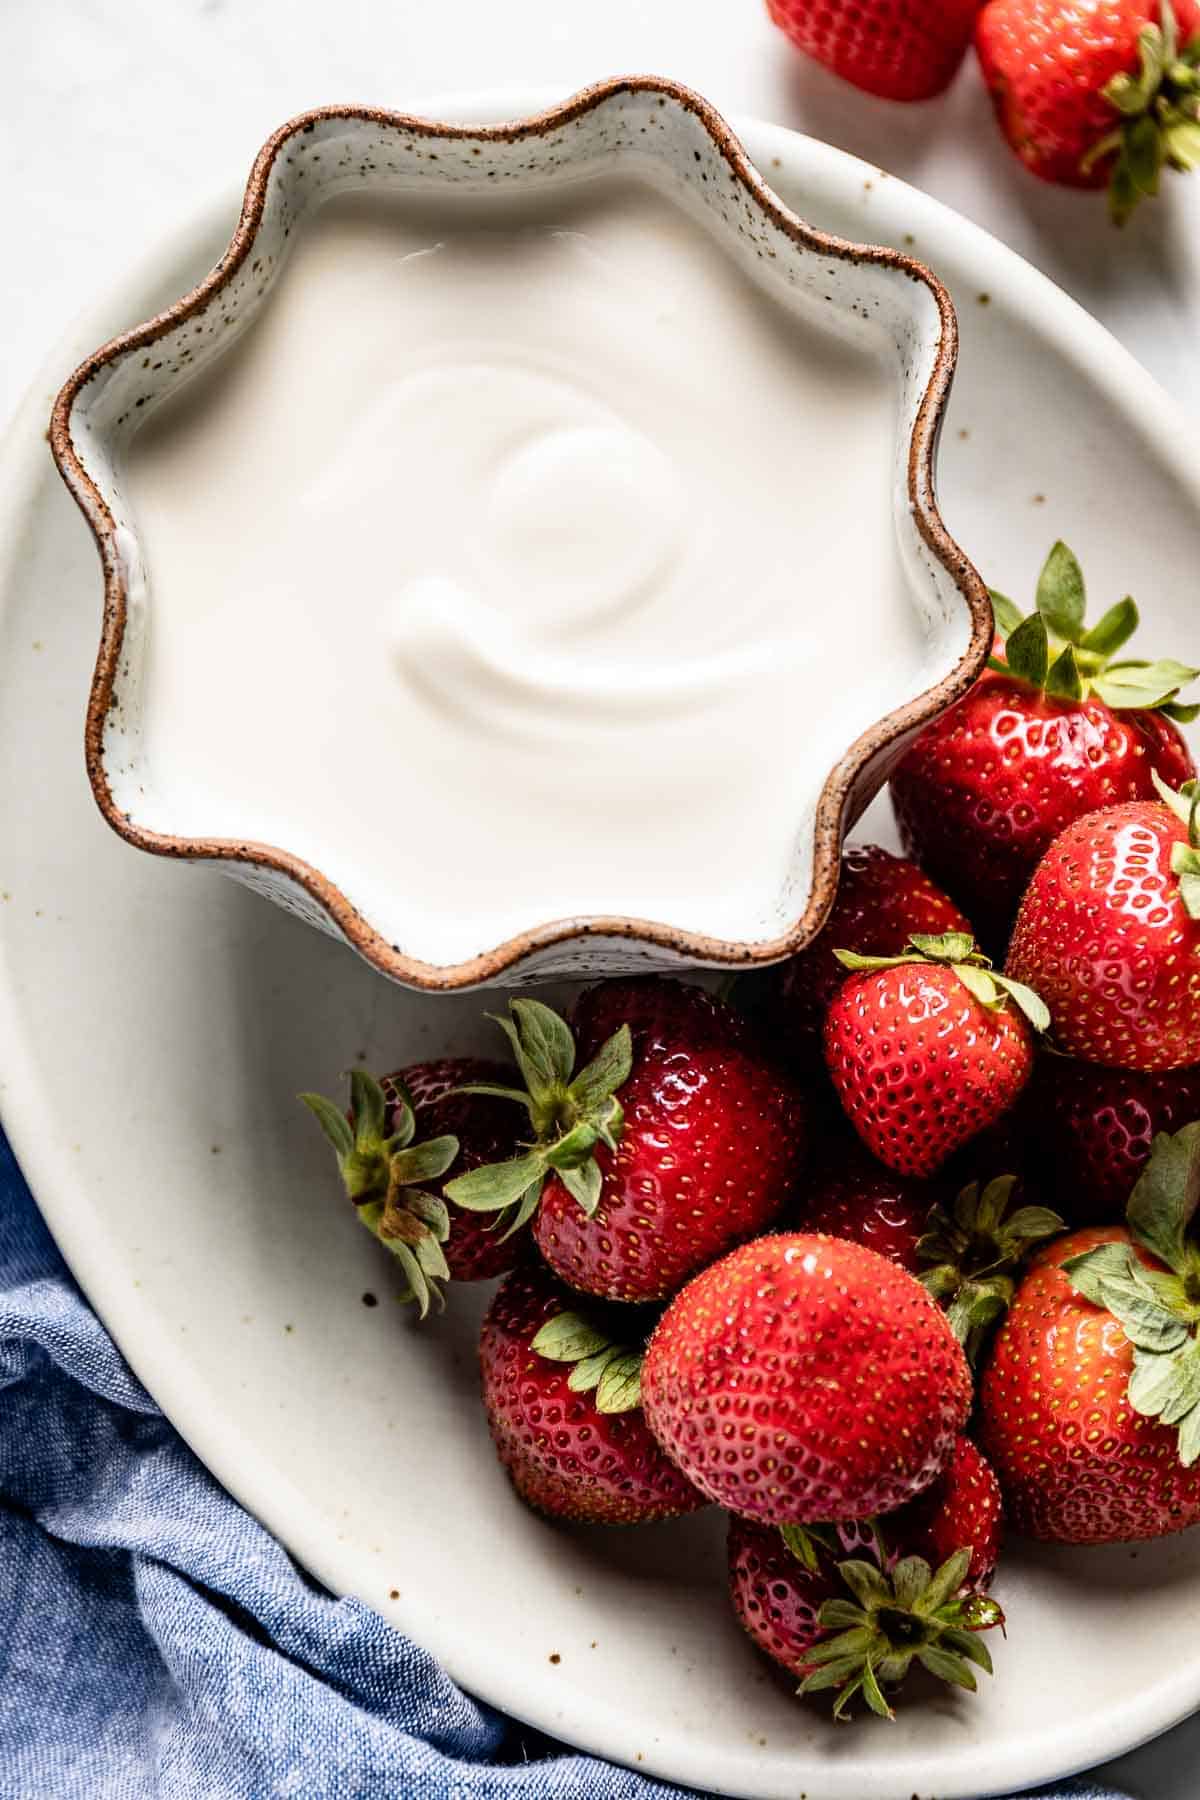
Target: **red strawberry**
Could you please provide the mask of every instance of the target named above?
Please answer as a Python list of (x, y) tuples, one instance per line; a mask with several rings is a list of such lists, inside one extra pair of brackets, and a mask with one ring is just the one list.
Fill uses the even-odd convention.
[(837, 897), (825, 927), (811, 946), (761, 977), (763, 1022), (777, 1036), (781, 1050), (794, 1057), (819, 1059), (825, 1013), (848, 974), (834, 952), (839, 946), (852, 945), (866, 953), (889, 956), (903, 952), (912, 933), (935, 935), (950, 931), (970, 931), (970, 925), (958, 908), (916, 865), (873, 845), (854, 845), (843, 852)]
[(1039, 577), (1036, 612), (1025, 620), (1004, 595), (992, 595), (1007, 660), (992, 659), (991, 668), (964, 697), (922, 731), (890, 779), (890, 788), (900, 832), (908, 852), (962, 904), (989, 947), (1003, 947), (1031, 871), (1056, 835), (1074, 819), (1105, 805), (1154, 798), (1153, 771), (1176, 785), (1195, 773), (1192, 758), (1173, 720), (1193, 716), (1175, 697), (1197, 671), (1172, 661), (1144, 666), (1112, 660), (1137, 627), (1138, 609), (1130, 598), (1117, 603), (1090, 632), (1084, 628), (1084, 578), (1072, 553), (1061, 543), (1055, 545)]
[(1040, 1060), (1032, 1085), (1038, 1104), (1039, 1150), (1047, 1171), (1046, 1189), (1054, 1194), (1056, 1206), (1075, 1224), (1104, 1223), (1121, 1219), (1134, 1184), (1149, 1157), (1155, 1135), (1176, 1130), (1200, 1117), (1200, 1067), (1153, 1073), (1110, 1068), (1053, 1055)]
[(1016, 1101), (1032, 1070), (1033, 1048), (1030, 1020), (1041, 1030), (1048, 1021), (1038, 996), (1024, 985), (991, 971), (968, 935), (951, 933), (939, 938), (913, 936), (908, 954), (887, 959), (841, 952), (845, 965), (860, 972), (840, 990), (829, 1010), (824, 1034), (828, 1069), (850, 1123), (877, 1158), (902, 1174), (931, 1175), (959, 1147), (1000, 1117)]
[(647, 1422), (663, 1447), (700, 1491), (728, 1509), (775, 1525), (855, 1518), (898, 1507), (928, 1485), (946, 1464), (971, 1403), (971, 1380), (964, 1356), (944, 1316), (917, 1280), (881, 1256), (849, 1242), (805, 1234), (769, 1236), (737, 1249), (698, 1275), (668, 1307), (650, 1340), (643, 1369), (643, 1401)]
[(1149, 1071), (1182, 1068), (1200, 1061), (1200, 784), (1190, 783), (1178, 796), (1162, 789), (1170, 804), (1138, 803), (1105, 809), (1078, 821), (1061, 833), (1036, 868), (1021, 906), (1007, 964), (1009, 975), (1036, 984), (1050, 1009), (1057, 1046), (1087, 1061)]
[(1003, 1540), (1003, 1505), (1000, 1485), (994, 1470), (971, 1439), (959, 1437), (950, 1464), (928, 1489), (901, 1509), (877, 1521), (889, 1550), (900, 1555), (918, 1554), (937, 1568), (962, 1547), (972, 1552), (965, 1582), (975, 1589), (985, 1590), (993, 1579)]
[(998, 1335), (981, 1393), (983, 1441), (1000, 1477), (1008, 1511), (1017, 1529), (1036, 1538), (1068, 1543), (1105, 1543), (1161, 1536), (1200, 1522), (1200, 1392), (1196, 1376), (1200, 1347), (1196, 1334), (1200, 1272), (1200, 1246), (1187, 1234), (1200, 1194), (1200, 1123), (1160, 1139), (1129, 1203), (1128, 1228), (1116, 1225), (1082, 1230), (1044, 1249), (1035, 1260)]
[(641, 1331), (639, 1319), (620, 1319), (617, 1309), (600, 1309), (588, 1319), (577, 1314), (578, 1302), (544, 1268), (514, 1271), (499, 1288), (484, 1320), (480, 1348), (484, 1405), (498, 1454), (523, 1499), (549, 1515), (592, 1523), (627, 1524), (678, 1516), (701, 1507), (703, 1499), (663, 1454), (647, 1429), (638, 1404), (639, 1345), (621, 1343), (621, 1333)]
[(931, 1185), (896, 1173), (874, 1160), (851, 1132), (835, 1128), (823, 1134), (786, 1214), (788, 1227), (849, 1240), (873, 1250), (915, 1275), (921, 1266), (916, 1250), (937, 1196)]
[[(580, 1290), (631, 1303), (662, 1298), (728, 1247), (767, 1227), (792, 1189), (805, 1149), (806, 1113), (796, 1088), (753, 1047), (743, 1019), (702, 990), (661, 978), (607, 983), (582, 995), (574, 1012), (575, 1035), (557, 1014), (533, 999), (511, 1002), (512, 1021), (504, 1020), (526, 1087), (502, 1090), (527, 1108), (532, 1147), (520, 1157), (451, 1181), (445, 1192), (457, 1205), (481, 1212), (513, 1207), (515, 1220), (534, 1216), (534, 1237), (545, 1259), (561, 1277)], [(576, 1072), (576, 1039), (584, 1066)]]
[(941, 92), (951, 81), (968, 49), (980, 0), (943, 0), (935, 7), (918, 0), (846, 0), (841, 4), (830, 4), (828, 0), (767, 0), (768, 14), (798, 48), (861, 89), (890, 100), (909, 101), (925, 100)]
[(1113, 217), (1121, 224), (1143, 195), (1156, 193), (1163, 164), (1185, 172), (1200, 165), (1200, 5), (1194, 0), (1020, 0), (993, 0), (981, 10), (975, 35), (979, 58), (1004, 135), (1027, 167), (1042, 179), (1083, 187), (1109, 186)]
[[(974, 1446), (960, 1438), (950, 1474), (934, 1485), (937, 1496), (908, 1537), (901, 1513), (880, 1522), (888, 1538), (859, 1526), (822, 1528), (819, 1539), (793, 1549), (791, 1534), (731, 1515), (727, 1543), (729, 1587), (735, 1611), (745, 1631), (768, 1656), (802, 1679), (801, 1693), (837, 1686), (836, 1717), (842, 1717), (855, 1692), (861, 1692), (874, 1711), (892, 1716), (881, 1689), (899, 1686), (914, 1658), (941, 1678), (973, 1690), (972, 1662), (990, 1672), (990, 1656), (970, 1635), (1003, 1622), (999, 1608), (980, 1594), (991, 1571), (972, 1577), (971, 1531), (987, 1541), (984, 1559), (993, 1558), (999, 1536), (999, 1491), (994, 1476)], [(932, 1577), (930, 1549), (943, 1541), (954, 1546), (932, 1560), (939, 1575)], [(932, 1581), (938, 1581), (937, 1603), (930, 1607)]]
[[(495, 1066), (471, 1058), (413, 1065), (378, 1082), (362, 1069), (351, 1073), (351, 1108), (348, 1116), (333, 1102), (311, 1092), (299, 1096), (315, 1115), (336, 1154), (345, 1189), (362, 1221), (397, 1259), (407, 1280), (406, 1298), (415, 1299), (424, 1318), (432, 1300), (441, 1305), (440, 1280), (488, 1278), (512, 1266), (525, 1251), (520, 1243), (482, 1230), (474, 1218), (452, 1224), (445, 1203), (427, 1185), (457, 1168), (465, 1170), (516, 1146), (509, 1111), (494, 1101), (450, 1096), (448, 1090), (457, 1081), (488, 1075)], [(418, 1124), (432, 1136), (416, 1142)]]

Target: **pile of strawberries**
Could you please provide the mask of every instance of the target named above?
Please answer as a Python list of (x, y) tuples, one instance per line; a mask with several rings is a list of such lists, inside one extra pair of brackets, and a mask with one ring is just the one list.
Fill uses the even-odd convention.
[(967, 1690), (991, 1664), (983, 1634), (1003, 1620), (989, 1592), (1005, 1514), (1016, 1531), (1069, 1545), (1153, 1537), (1200, 1522), (1200, 993), (1200, 787), (1178, 722), (1193, 716), (1178, 692), (1198, 671), (1126, 655), (1138, 609), (1126, 598), (1088, 626), (1080, 565), (1062, 543), (1048, 557), (1030, 616), (996, 593), (997, 635), (988, 673), (911, 745), (891, 784), (908, 861), (873, 847), (849, 848), (827, 928), (804, 953), (722, 997), (657, 977), (604, 982), (579, 996), (569, 1022), (535, 998), (514, 999), (501, 1019), (509, 1061), (449, 1060), (352, 1080), (350, 1112), (309, 1094), (358, 1215), (393, 1255), (423, 1316), (446, 1281), (503, 1278), (484, 1321), (480, 1350), (484, 1407), (497, 1452), (521, 1498), (552, 1517), (626, 1527), (715, 1505), (727, 1512), (729, 1588), (735, 1612), (754, 1641), (810, 1691), (830, 1689), (838, 1718), (861, 1706), (885, 1716), (912, 1665)]
[(1164, 167), (1186, 172), (1200, 166), (1200, 0), (766, 0), (769, 14), (796, 46), (853, 84), (883, 98), (900, 101), (928, 100), (949, 85), (973, 41), (1002, 132), (1026, 167), (1045, 180), (1076, 187), (1109, 189), (1112, 216), (1122, 224), (1143, 197), (1156, 194)]

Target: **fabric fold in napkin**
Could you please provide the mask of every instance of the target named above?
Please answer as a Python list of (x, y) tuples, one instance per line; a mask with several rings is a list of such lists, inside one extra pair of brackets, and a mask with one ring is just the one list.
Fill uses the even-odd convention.
[[(302, 1573), (278, 1544), (213, 1481), (131, 1374), (65, 1268), (7, 1147), (0, 1137), (0, 1793), (4, 1800), (384, 1800), (689, 1800), (683, 1791), (566, 1750), (465, 1695), (425, 1653), (355, 1599), (336, 1600)], [(1083, 1782), (1055, 1791), (1074, 1800), (1115, 1800)]]

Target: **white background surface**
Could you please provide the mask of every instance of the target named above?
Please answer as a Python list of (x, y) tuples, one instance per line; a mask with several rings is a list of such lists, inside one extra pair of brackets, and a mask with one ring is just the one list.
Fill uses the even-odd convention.
[[(992, 231), (1054, 278), (1103, 321), (1195, 415), (1200, 399), (1200, 178), (1169, 180), (1167, 195), (1119, 235), (1108, 226), (1101, 200), (1048, 189), (1027, 176), (1000, 141), (972, 64), (945, 99), (922, 107), (894, 107), (859, 95), (792, 53), (752, 0), (382, 0), (342, 0), (320, 7), (311, 0), (5, 0), (0, 6), (0, 190), (4, 203), (0, 336), (0, 422), (8, 417), (42, 357), (89, 296), (109, 286), (170, 222), (243, 177), (268, 130), (302, 107), (336, 101), (401, 106), (422, 95), (503, 84), (577, 86), (608, 74), (650, 70), (689, 81), (726, 111), (757, 113), (835, 143), (923, 187)], [(1110, 1771), (1139, 1800), (1197, 1800), (1200, 1727), (1197, 1721)], [(1103, 1644), (1097, 1655), (1120, 1656), (1119, 1644)]]

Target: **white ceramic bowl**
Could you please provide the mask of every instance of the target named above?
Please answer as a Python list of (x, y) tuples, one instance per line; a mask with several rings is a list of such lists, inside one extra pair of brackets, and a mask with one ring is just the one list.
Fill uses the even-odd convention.
[[(958, 347), (954, 312), (943, 285), (905, 253), (850, 243), (805, 225), (772, 193), (722, 119), (701, 99), (669, 81), (635, 78), (604, 83), (535, 118), (489, 128), (456, 127), (372, 110), (324, 109), (296, 118), (272, 135), (254, 165), (235, 237), (208, 279), (166, 311), (94, 352), (66, 383), (55, 406), (51, 437), (57, 463), (95, 533), (105, 574), (106, 611), (86, 730), (88, 770), (96, 800), (112, 828), (140, 850), (219, 867), (354, 947), (383, 973), (414, 986), (434, 989), (651, 967), (764, 964), (800, 948), (819, 929), (834, 898), (842, 839), (916, 729), (960, 694), (978, 672), (990, 641), (991, 613), (981, 580), (944, 528), (933, 491), (936, 444)], [(537, 919), (500, 941), (487, 915), (472, 918), (466, 936), (475, 953), (448, 957), (436, 941), (419, 941), (395, 899), (364, 898), (337, 842), (314, 857), (222, 827), (220, 795), (213, 794), (212, 830), (185, 836), (156, 787), (142, 732), (148, 629), (156, 601), (135, 514), (121, 490), (121, 463), (131, 436), (162, 402), (227, 351), (256, 316), (312, 211), (332, 192), (370, 187), (419, 196), (570, 184), (631, 174), (666, 188), (803, 328), (848, 335), (881, 351), (897, 371), (894, 479), (895, 550), (920, 627), (912, 657), (886, 665), (847, 658), (839, 665), (839, 732), (834, 761), (799, 800), (793, 861), (777, 891), (750, 893), (734, 934), (625, 915)], [(452, 896), (456, 910), (472, 905), (469, 882)], [(212, 694), (212, 730), (220, 731), (221, 695)]]

